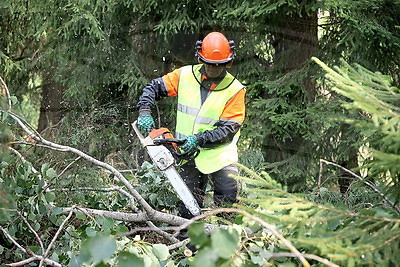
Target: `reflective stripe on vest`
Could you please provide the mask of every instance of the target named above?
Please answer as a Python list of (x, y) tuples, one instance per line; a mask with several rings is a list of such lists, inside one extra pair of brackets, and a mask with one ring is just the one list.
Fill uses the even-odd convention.
[[(178, 90), (178, 102), (177, 115), (176, 138), (180, 138), (197, 133), (215, 129), (215, 124), (218, 122), (227, 102), (244, 87), (239, 81), (235, 80), (232, 82), (233, 76), (227, 73), (224, 79), (217, 86), (214, 90), (210, 92), (202, 106), (201, 103), (200, 86), (193, 75), (194, 72), (198, 80), (201, 81), (201, 74), (199, 70), (202, 64), (193, 66), (186, 66), (181, 69)], [(219, 170), (224, 167), (237, 161), (238, 159), (236, 144), (240, 134), (238, 131), (231, 143), (212, 149), (202, 149), (200, 153), (195, 159), (196, 167), (203, 173), (208, 174)], [(219, 91), (216, 90), (227, 87), (226, 89)]]

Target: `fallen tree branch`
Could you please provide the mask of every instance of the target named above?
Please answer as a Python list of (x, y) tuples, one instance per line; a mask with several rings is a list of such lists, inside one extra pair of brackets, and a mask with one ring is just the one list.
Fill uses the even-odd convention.
[[(8, 113), (29, 136), (36, 141), (41, 143), (40, 145), (51, 149), (73, 153), (86, 160), (96, 165), (106, 169), (112, 173), (121, 181), (128, 190), (131, 196), (127, 195), (133, 204), (133, 196), (144, 209), (145, 213), (130, 214), (124, 213), (103, 211), (81, 208), (79, 208), (89, 214), (100, 215), (124, 221), (159, 221), (168, 223), (174, 225), (179, 225), (186, 222), (187, 220), (181, 217), (157, 211), (151, 207), (143, 197), (139, 194), (122, 174), (112, 166), (104, 162), (100, 161), (73, 147), (61, 145), (49, 141), (45, 139), (25, 121), (17, 115), (10, 111)], [(67, 208), (62, 211), (67, 212), (72, 211)], [(124, 193), (124, 190), (119, 192)]]
[[(135, 211), (135, 212), (139, 212), (139, 210), (133, 205), (134, 201), (134, 200), (133, 196), (129, 194), (129, 193), (118, 187), (102, 188), (98, 188), (84, 187), (82, 188), (71, 188), (51, 189), (48, 191), (62, 191), (66, 192), (73, 191), (82, 191), (80, 190), (93, 191), (111, 192), (115, 191), (119, 192), (129, 198), (131, 205), (131, 209)], [(176, 238), (164, 231), (160, 228), (154, 225), (151, 221), (150, 221), (145, 222), (150, 226), (147, 230), (148, 231), (153, 231), (157, 233), (172, 242), (180, 242)]]
[(339, 168), (350, 174), (355, 177), (360, 181), (365, 184), (369, 187), (375, 192), (381, 196), (387, 204), (391, 206), (397, 214), (400, 214), (400, 209), (391, 201), (379, 190), (371, 183), (368, 181), (366, 181), (361, 177), (355, 173), (338, 164), (322, 159), (320, 159), (320, 162), (322, 162), (328, 165), (331, 165)]
[[(116, 220), (128, 222), (142, 222), (153, 221), (167, 223), (173, 225), (181, 225), (187, 222), (189, 220), (178, 216), (157, 211), (154, 212), (151, 218), (148, 216), (147, 212), (131, 213), (112, 211), (101, 210), (93, 209), (82, 207), (76, 207), (75, 214), (78, 209), (83, 213), (91, 215), (100, 216)], [(66, 207), (62, 208), (62, 213), (69, 213), (72, 208)]]
[[(259, 223), (263, 227), (269, 231), (277, 238), (286, 246), (291, 250), (294, 255), (302, 262), (303, 266), (307, 267), (311, 266), (309, 264), (302, 254), (297, 249), (297, 248), (292, 245), (290, 241), (284, 238), (275, 228), (264, 221), (260, 218), (250, 214), (248, 212), (244, 211), (234, 208), (220, 208), (213, 210), (197, 216), (193, 218), (187, 222), (176, 228), (180, 230), (187, 228), (195, 222), (206, 217), (220, 213), (236, 213), (241, 214)], [(172, 236), (175, 236), (180, 232), (178, 231)]]
[(47, 140), (42, 137), (35, 134), (23, 123), (19, 116), (9, 111), (9, 114), (17, 123), (30, 137), (39, 142), (40, 142), (46, 146), (51, 149), (67, 152), (73, 153), (96, 165), (104, 168), (108, 170), (116, 176), (124, 185), (128, 190), (138, 201), (142, 205), (144, 209), (147, 213), (150, 219), (156, 212), (156, 210), (152, 208), (142, 196), (138, 193), (124, 176), (117, 170), (112, 166), (108, 164), (98, 160), (79, 150), (75, 148), (54, 143)]

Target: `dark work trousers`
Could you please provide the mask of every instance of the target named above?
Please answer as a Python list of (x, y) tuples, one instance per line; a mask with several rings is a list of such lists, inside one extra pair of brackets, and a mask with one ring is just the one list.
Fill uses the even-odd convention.
[[(223, 203), (233, 203), (237, 202), (237, 194), (238, 190), (237, 181), (233, 178), (229, 177), (229, 174), (238, 175), (238, 167), (234, 164), (228, 165), (220, 170), (210, 174), (203, 174), (195, 166), (194, 160), (191, 160), (181, 166), (180, 175), (194, 196), (200, 207), (202, 208), (207, 184), (210, 177), (210, 179), (214, 189), (214, 203), (219, 206)], [(188, 219), (194, 217), (181, 201), (179, 208), (179, 215)]]

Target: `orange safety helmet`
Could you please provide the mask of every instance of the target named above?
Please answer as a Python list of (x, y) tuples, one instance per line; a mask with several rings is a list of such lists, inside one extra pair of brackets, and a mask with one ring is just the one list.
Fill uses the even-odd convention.
[(216, 32), (210, 32), (201, 42), (200, 40), (196, 42), (196, 55), (200, 61), (210, 64), (218, 65), (222, 64), (226, 64), (232, 61), (236, 54), (234, 48), (235, 48), (233, 40), (229, 41), (227, 39), (222, 33)]

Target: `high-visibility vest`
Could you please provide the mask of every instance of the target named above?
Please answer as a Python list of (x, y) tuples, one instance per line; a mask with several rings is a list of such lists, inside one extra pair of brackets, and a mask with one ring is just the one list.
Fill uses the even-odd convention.
[[(199, 71), (202, 65), (200, 65), (182, 67), (180, 74), (178, 88), (178, 101), (177, 114), (176, 137), (181, 138), (208, 130), (212, 130), (218, 127), (214, 125), (218, 122), (227, 102), (244, 87), (243, 85), (230, 74), (228, 72), (223, 80), (219, 83), (213, 91), (210, 91), (208, 97), (202, 105), (200, 89), (201, 74)], [(238, 161), (237, 143), (240, 133), (239, 131), (230, 143), (222, 145), (218, 147), (210, 149), (201, 148), (199, 155), (195, 159), (196, 166), (202, 173), (207, 174), (215, 172), (228, 165)], [(226, 89), (219, 91), (218, 90), (226, 87)]]

